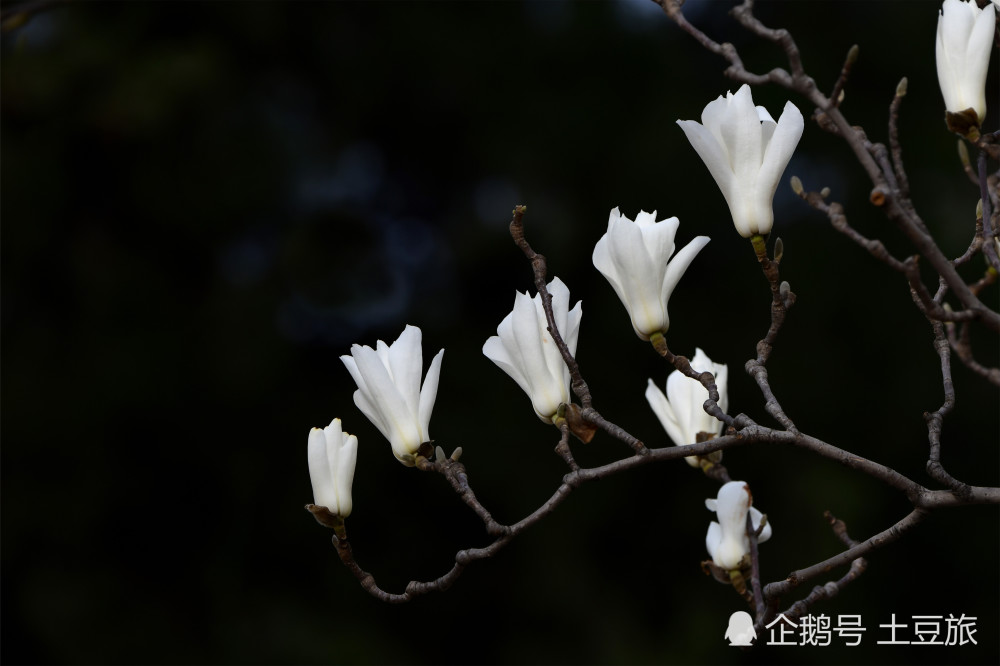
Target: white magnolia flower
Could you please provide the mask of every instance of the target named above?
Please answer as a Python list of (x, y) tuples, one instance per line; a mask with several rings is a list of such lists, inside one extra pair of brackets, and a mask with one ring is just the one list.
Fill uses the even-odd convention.
[(709, 103), (702, 112), (702, 123), (688, 120), (677, 121), (716, 181), (727, 201), (737, 230), (744, 237), (769, 234), (773, 221), (773, 198), (779, 181), (802, 135), (804, 124), (802, 115), (794, 104), (787, 102), (777, 124), (764, 107), (754, 106), (749, 86), (745, 84), (734, 94), (730, 93)]
[(433, 358), (421, 388), (421, 375), (423, 367), (421, 344), (421, 331), (418, 327), (407, 325), (397, 340), (390, 346), (379, 339), (375, 350), (367, 346), (353, 345), (350, 356), (340, 356), (358, 386), (353, 398), (357, 406), (389, 441), (397, 459), (409, 466), (415, 465), (414, 456), (422, 443), (430, 441), (428, 428), (437, 392), (443, 349)]
[[(698, 381), (687, 376), (675, 369), (668, 377), (666, 383), (666, 395), (649, 379), (645, 395), (648, 402), (669, 436), (678, 446), (696, 443), (698, 432), (704, 432), (714, 436), (721, 433), (723, 423), (703, 410), (703, 404), (709, 397), (708, 390)], [(699, 347), (690, 363), (696, 372), (710, 371), (714, 376), (719, 395), (718, 405), (724, 412), (728, 410), (728, 397), (727, 393), (728, 373), (727, 365), (714, 363)], [(699, 467), (698, 457), (689, 455), (686, 460), (693, 467)]]
[(674, 239), (679, 223), (677, 216), (656, 222), (656, 211), (649, 213), (641, 211), (634, 222), (621, 215), (617, 207), (611, 211), (607, 231), (596, 244), (593, 254), (593, 263), (611, 284), (630, 315), (634, 330), (641, 339), (648, 341), (653, 334), (666, 332), (670, 326), (667, 305), (672, 291), (695, 256), (710, 241), (707, 236), (699, 236), (692, 240), (669, 262), (675, 248)]
[(310, 431), (308, 441), (308, 461), (315, 505), (325, 507), (332, 513), (344, 518), (348, 517), (352, 510), (352, 486), (356, 463), (358, 443), (356, 436), (343, 432), (340, 419), (335, 419), (324, 429), (314, 428)]
[[(514, 310), (505, 317), (497, 329), (498, 335), (490, 337), (483, 346), (483, 353), (510, 376), (531, 399), (535, 413), (546, 423), (552, 423), (560, 404), (570, 403), (570, 379), (568, 367), (547, 330), (547, 322), (540, 294), (532, 298), (526, 293), (516, 292)], [(556, 325), (571, 354), (575, 355), (582, 313), (582, 303), (578, 302), (573, 309), (569, 309), (570, 293), (565, 284), (556, 277), (548, 284), (547, 289), (552, 298), (552, 306)]]
[[(719, 522), (714, 521), (710, 524), (706, 538), (707, 549), (715, 564), (725, 570), (742, 569), (749, 561), (749, 539), (746, 533), (746, 518), (749, 511), (754, 529), (759, 528), (762, 518), (761, 512), (751, 506), (752, 498), (748, 485), (741, 481), (731, 481), (720, 488), (717, 499), (706, 499), (705, 504), (710, 511), (716, 512)], [(770, 538), (772, 531), (769, 519), (758, 538), (758, 543), (762, 543)]]
[(993, 41), (996, 11), (992, 3), (980, 10), (975, 0), (944, 0), (937, 24), (936, 55), (938, 77), (947, 111), (957, 114), (970, 108), (974, 110), (978, 118), (978, 124), (982, 124), (986, 114), (985, 84)]

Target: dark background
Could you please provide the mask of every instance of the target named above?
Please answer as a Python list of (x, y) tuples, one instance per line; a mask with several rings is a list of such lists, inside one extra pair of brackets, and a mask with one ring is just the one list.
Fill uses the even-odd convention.
[[(305, 457), (307, 431), (338, 416), (361, 441), (349, 530), (359, 562), (391, 591), (446, 572), (455, 550), (488, 542), (472, 516), (441, 480), (402, 466), (352, 402), (353, 382), (338, 358), (354, 344), (394, 340), (407, 322), (423, 329), (425, 359), (446, 348), (431, 434), (447, 451), (461, 445), (475, 490), (500, 521), (516, 522), (550, 495), (565, 469), (552, 450), (557, 433), (533, 416), (527, 397), (479, 351), (532, 275), (506, 232), (513, 204), (528, 204), (528, 237), (585, 307), (578, 356), (599, 410), (653, 446), (669, 444), (643, 397), (647, 376), (662, 384), (667, 370), (631, 330), (625, 311), (589, 259), (613, 205), (632, 218), (642, 208), (682, 219), (677, 243), (712, 236), (671, 297), (670, 348), (690, 356), (696, 345), (730, 368), (730, 408), (771, 424), (743, 364), (767, 328), (769, 295), (748, 243), (734, 232), (723, 197), (674, 120), (699, 117), (704, 104), (738, 85), (722, 76), (723, 65), (645, 2), (614, 3), (75, 3), (52, 6), (2, 37), (2, 525), (3, 661), (10, 663), (430, 663), (434, 662), (677, 663), (996, 663), (1000, 657), (997, 507), (941, 510), (898, 543), (871, 555), (869, 572), (815, 614), (860, 614), (867, 633), (862, 648), (769, 648), (737, 653), (721, 640), (728, 618), (743, 602), (699, 571), (709, 515), (702, 503), (718, 486), (682, 463), (654, 466), (580, 488), (557, 512), (490, 560), (469, 568), (451, 590), (398, 607), (371, 599), (338, 561), (325, 531), (301, 507), (312, 499)], [(783, 273), (799, 296), (770, 362), (773, 388), (801, 429), (927, 483), (925, 413), (943, 402), (939, 366), (928, 327), (899, 277), (854, 246), (788, 191), (787, 176), (797, 173), (809, 189), (829, 186), (857, 228), (903, 256), (909, 247), (868, 199), (869, 186), (844, 145), (816, 127), (806, 101), (792, 97), (807, 118), (805, 133), (776, 198), (775, 234), (785, 241)], [(862, 47), (842, 108), (876, 140), (885, 140), (887, 109), (900, 76), (910, 77), (900, 125), (915, 201), (946, 254), (957, 257), (971, 240), (977, 191), (964, 175), (945, 124), (932, 53), (938, 2), (762, 2), (759, 16), (796, 34), (807, 70), (829, 91), (851, 43)], [(748, 481), (776, 531), (761, 553), (767, 581), (832, 555), (841, 548), (821, 516), (829, 508), (861, 540), (890, 526), (910, 510), (904, 498), (883, 484), (796, 449), (758, 445), (725, 454), (732, 477)], [(956, 407), (944, 426), (944, 461), (951, 473), (976, 486), (998, 483), (997, 391), (955, 361)], [(949, 648), (877, 646), (893, 613), (905, 623), (914, 615), (975, 615), (978, 644)], [(786, 64), (778, 48), (752, 40), (726, 14), (729, 3), (690, 2), (689, 18), (719, 40), (732, 41), (757, 72)], [(600, 435), (577, 458), (594, 465), (628, 453), (621, 444)], [(753, 98), (777, 116), (789, 95), (775, 87), (758, 87)], [(982, 363), (997, 365), (997, 339), (977, 330), (974, 347)], [(993, 54), (986, 128), (997, 127), (997, 54)], [(972, 281), (984, 270), (978, 257), (962, 273)]]

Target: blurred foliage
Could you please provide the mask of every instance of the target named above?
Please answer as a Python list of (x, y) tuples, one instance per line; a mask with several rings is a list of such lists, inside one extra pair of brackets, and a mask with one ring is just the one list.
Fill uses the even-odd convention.
[[(673, 121), (698, 117), (705, 103), (736, 86), (721, 75), (722, 65), (666, 20), (652, 4), (557, 2), (432, 3), (68, 3), (51, 5), (1, 36), (3, 421), (2, 488), (3, 658), (8, 663), (606, 663), (997, 663), (997, 508), (943, 510), (918, 531), (872, 557), (868, 574), (815, 613), (863, 615), (865, 646), (730, 651), (721, 637), (739, 598), (698, 571), (715, 485), (680, 463), (650, 468), (582, 488), (544, 525), (529, 531), (494, 560), (471, 567), (449, 592), (396, 608), (371, 600), (337, 561), (326, 532), (300, 507), (312, 499), (304, 455), (307, 429), (339, 416), (361, 442), (350, 532), (359, 561), (391, 589), (445, 572), (455, 549), (487, 542), (473, 518), (441, 481), (402, 467), (352, 402), (353, 385), (338, 359), (352, 344), (394, 339), (407, 322), (423, 327), (426, 358), (446, 347), (433, 436), (448, 451), (461, 444), (475, 489), (500, 521), (515, 522), (552, 493), (564, 469), (551, 451), (558, 438), (532, 415), (527, 398), (479, 352), (531, 275), (505, 230), (513, 204), (528, 204), (528, 237), (586, 307), (578, 355), (600, 411), (655, 447), (669, 443), (642, 397), (647, 376), (662, 383), (667, 371), (633, 334), (622, 306), (589, 261), (612, 206), (680, 216), (679, 244), (705, 232), (712, 237), (671, 298), (671, 348), (690, 355), (696, 345), (730, 366), (732, 408), (769, 423), (753, 382), (739, 370), (767, 328), (769, 296), (748, 244), (734, 234), (723, 197)], [(799, 296), (770, 363), (772, 385), (799, 427), (927, 483), (924, 413), (943, 400), (930, 333), (899, 278), (857, 249), (782, 186), (776, 200), (776, 232), (785, 242), (783, 273)], [(758, 15), (798, 37), (806, 67), (828, 90), (850, 45), (862, 48), (843, 106), (849, 118), (883, 141), (887, 108), (900, 76), (910, 77), (900, 129), (916, 203), (947, 254), (959, 255), (969, 243), (977, 192), (962, 173), (943, 118), (932, 47), (938, 2), (760, 3)], [(726, 454), (733, 477), (748, 480), (776, 530), (762, 550), (765, 579), (773, 580), (840, 549), (821, 516), (829, 508), (860, 539), (884, 529), (908, 511), (905, 500), (880, 484), (797, 450), (755, 446)], [(811, 123), (785, 176), (796, 173), (810, 190), (829, 185), (858, 229), (903, 254), (907, 245), (866, 198), (869, 187), (844, 146)], [(958, 407), (945, 424), (945, 465), (970, 484), (997, 484), (996, 393), (955, 362)], [(977, 615), (979, 645), (939, 650), (874, 645), (891, 613)], [(778, 49), (755, 42), (725, 15), (729, 3), (690, 1), (687, 15), (715, 37), (735, 43), (751, 69), (784, 65)], [(590, 465), (628, 452), (600, 436), (577, 455)], [(788, 97), (777, 88), (757, 88), (754, 100), (775, 111)], [(995, 337), (976, 343), (981, 362), (997, 365)], [(988, 99), (997, 99), (997, 62), (992, 63)]]

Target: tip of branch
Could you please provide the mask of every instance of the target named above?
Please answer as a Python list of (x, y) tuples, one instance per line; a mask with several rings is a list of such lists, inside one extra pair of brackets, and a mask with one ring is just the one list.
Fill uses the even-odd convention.
[(793, 175), (790, 179), (790, 184), (792, 188), (796, 195), (802, 196), (804, 189), (801, 181), (798, 177)]
[(855, 44), (851, 46), (848, 52), (845, 63), (848, 66), (853, 65), (856, 61), (858, 57), (859, 53), (859, 44)]
[(908, 81), (907, 77), (903, 77), (899, 82), (896, 89), (896, 97), (903, 97), (907, 94)]

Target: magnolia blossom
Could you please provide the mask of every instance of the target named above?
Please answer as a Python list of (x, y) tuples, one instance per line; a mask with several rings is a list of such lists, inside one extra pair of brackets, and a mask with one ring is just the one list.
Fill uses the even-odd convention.
[(981, 125), (986, 115), (985, 83), (993, 42), (996, 9), (992, 3), (980, 10), (975, 0), (944, 0), (938, 19), (936, 43), (936, 57), (938, 77), (947, 111), (956, 114), (971, 108), (976, 114), (978, 119), (977, 125)]
[[(717, 499), (705, 499), (706, 508), (717, 513), (718, 521), (710, 523), (706, 538), (707, 549), (715, 564), (725, 570), (731, 570), (744, 568), (749, 558), (749, 539), (746, 533), (746, 521), (748, 510), (755, 529), (759, 528), (762, 518), (761, 512), (751, 506), (752, 498), (748, 485), (741, 481), (731, 481), (720, 488)], [(770, 539), (772, 531), (769, 520), (758, 537), (758, 544)]]
[(593, 263), (611, 284), (630, 315), (634, 330), (641, 339), (649, 341), (651, 334), (667, 332), (669, 325), (667, 306), (672, 291), (695, 256), (710, 241), (707, 236), (699, 236), (692, 240), (669, 262), (675, 248), (674, 239), (679, 223), (677, 216), (656, 222), (656, 211), (649, 213), (641, 211), (634, 222), (621, 215), (617, 207), (611, 211), (607, 231), (596, 244), (593, 254)]
[(737, 230), (744, 237), (770, 233), (773, 221), (773, 198), (779, 181), (803, 132), (804, 122), (800, 111), (791, 102), (787, 102), (777, 124), (764, 107), (754, 107), (749, 86), (745, 84), (734, 94), (730, 93), (708, 104), (701, 115), (702, 123), (688, 120), (677, 121), (716, 181), (727, 201)]
[(335, 419), (324, 429), (314, 428), (310, 431), (308, 441), (308, 461), (315, 505), (325, 507), (332, 513), (344, 518), (348, 517), (352, 510), (352, 486), (356, 463), (358, 443), (356, 436), (343, 432), (340, 419)]
[(421, 343), (421, 331), (418, 327), (407, 325), (397, 340), (390, 346), (379, 339), (375, 350), (367, 346), (353, 345), (350, 356), (340, 356), (358, 387), (353, 397), (356, 405), (389, 441), (397, 459), (409, 466), (415, 465), (414, 456), (422, 443), (430, 441), (428, 428), (437, 391), (443, 353), (443, 349), (433, 358), (421, 388), (421, 377), (423, 366)]
[[(560, 404), (570, 402), (570, 379), (568, 367), (547, 330), (548, 326), (540, 294), (532, 298), (526, 293), (516, 292), (513, 311), (504, 318), (497, 329), (498, 335), (490, 337), (483, 346), (483, 353), (510, 376), (530, 398), (535, 412), (543, 422), (552, 423)], [(571, 354), (575, 355), (583, 306), (579, 301), (573, 309), (569, 309), (569, 289), (557, 276), (548, 284), (547, 289), (552, 298), (552, 306), (556, 325)]]
[[(720, 435), (723, 423), (703, 410), (703, 404), (709, 397), (708, 391), (699, 381), (686, 376), (676, 369), (668, 377), (666, 383), (666, 395), (649, 378), (645, 397), (669, 436), (676, 445), (689, 445), (697, 442), (699, 433), (706, 433), (711, 436)], [(727, 384), (728, 380), (728, 367), (724, 364), (714, 363), (699, 347), (690, 363), (696, 372), (710, 371), (714, 376), (719, 395), (718, 405), (725, 412), (728, 408)], [(699, 467), (697, 456), (687, 456), (686, 460), (692, 467)]]

